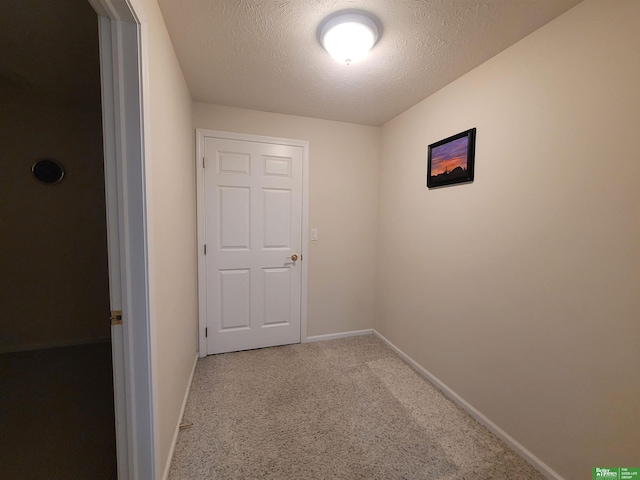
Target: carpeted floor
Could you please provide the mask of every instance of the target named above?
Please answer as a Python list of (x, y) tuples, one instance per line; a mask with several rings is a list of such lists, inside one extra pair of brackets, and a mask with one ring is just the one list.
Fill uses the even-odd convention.
[(420, 376), (375, 336), (358, 337), (211, 356), (198, 362), (183, 422), (193, 424), (179, 433), (169, 480), (242, 479), (306, 480), (317, 479), (346, 479), (511, 480), (541, 479), (545, 478)]
[(115, 426), (110, 342), (88, 345), (4, 354), (0, 355), (0, 476), (4, 480), (111, 480), (116, 478)]

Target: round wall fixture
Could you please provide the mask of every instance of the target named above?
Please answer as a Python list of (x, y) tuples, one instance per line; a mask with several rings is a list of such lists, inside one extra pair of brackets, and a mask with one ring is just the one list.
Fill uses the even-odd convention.
[(61, 164), (54, 160), (48, 159), (42, 159), (33, 164), (32, 169), (32, 173), (37, 180), (46, 184), (54, 184), (60, 182), (64, 176), (64, 170)]
[(363, 58), (375, 44), (379, 37), (378, 21), (374, 16), (366, 12), (350, 10), (345, 10), (329, 16), (320, 24), (319, 31), (320, 42), (331, 56), (348, 65)]

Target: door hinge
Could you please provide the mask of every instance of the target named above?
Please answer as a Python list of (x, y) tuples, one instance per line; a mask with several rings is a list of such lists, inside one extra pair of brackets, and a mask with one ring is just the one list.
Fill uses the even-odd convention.
[(205, 168), (205, 157), (203, 157), (202, 162), (202, 167)]
[(120, 325), (123, 323), (122, 316), (122, 310), (115, 310), (110, 312), (110, 318), (111, 324), (112, 326), (116, 325)]
[(205, 337), (208, 337), (208, 329), (209, 328), (205, 327)]
[(204, 255), (206, 255), (207, 251), (207, 246), (208, 245), (204, 244)]

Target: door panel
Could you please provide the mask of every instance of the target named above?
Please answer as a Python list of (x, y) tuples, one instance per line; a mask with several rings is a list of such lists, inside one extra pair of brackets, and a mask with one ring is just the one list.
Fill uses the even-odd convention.
[(205, 162), (205, 212), (207, 253), (205, 258), (207, 290), (207, 349), (210, 354), (300, 342), (301, 260), (291, 261), (291, 255), (300, 254), (302, 219), (302, 147), (207, 137), (204, 144)]
[(262, 326), (288, 325), (290, 318), (289, 306), (291, 302), (290, 295), (290, 289), (291, 278), (290, 276), (291, 268), (263, 268), (264, 276), (264, 322)]
[(287, 249), (291, 247), (289, 243), (291, 239), (291, 191), (279, 189), (264, 189), (264, 229), (264, 249)]
[(270, 176), (291, 177), (291, 158), (285, 157), (279, 157), (273, 156), (265, 155), (263, 156), (265, 163), (265, 175)]
[(250, 249), (250, 189), (247, 187), (240, 187), (218, 186), (219, 198), (220, 245), (221, 249)]
[(220, 330), (229, 330), (248, 329), (250, 325), (250, 270), (246, 269), (239, 269), (237, 270), (220, 270), (220, 293), (219, 297), (220, 313)]
[(222, 174), (237, 173), (250, 175), (250, 155), (245, 153), (225, 152), (218, 152), (218, 172)]

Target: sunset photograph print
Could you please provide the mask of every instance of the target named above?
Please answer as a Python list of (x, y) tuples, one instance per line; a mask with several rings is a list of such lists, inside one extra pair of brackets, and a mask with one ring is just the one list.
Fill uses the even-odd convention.
[(434, 177), (443, 174), (452, 174), (459, 166), (459, 170), (467, 171), (467, 155), (469, 136), (463, 137), (432, 149), (431, 166), (431, 176)]

